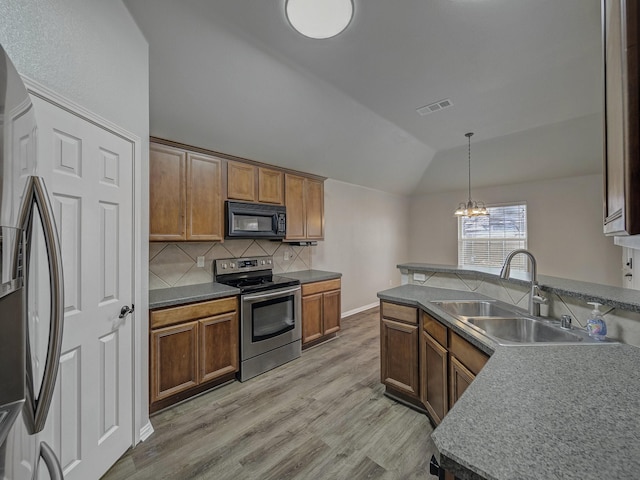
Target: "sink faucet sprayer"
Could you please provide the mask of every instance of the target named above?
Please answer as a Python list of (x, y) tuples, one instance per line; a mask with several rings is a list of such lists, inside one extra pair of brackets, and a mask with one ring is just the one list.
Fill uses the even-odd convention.
[(525, 249), (518, 249), (509, 253), (506, 258), (500, 273), (500, 278), (504, 279), (508, 279), (510, 274), (510, 264), (514, 256), (521, 253), (526, 255), (529, 257), (531, 265), (531, 285), (528, 311), (530, 315), (540, 316), (540, 304), (547, 304), (548, 302), (547, 298), (543, 296), (539, 288), (537, 280), (537, 265), (536, 260), (532, 253)]

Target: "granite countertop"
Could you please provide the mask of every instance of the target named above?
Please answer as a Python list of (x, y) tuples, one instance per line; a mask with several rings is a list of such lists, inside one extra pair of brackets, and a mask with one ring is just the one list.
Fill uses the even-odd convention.
[(281, 274), (284, 277), (286, 277), (300, 280), (301, 284), (311, 283), (321, 281), (336, 279), (341, 278), (342, 274), (340, 273), (327, 271), (315, 270), (301, 270), (303, 271), (288, 272)]
[(560, 478), (570, 480), (637, 479), (640, 471), (640, 377), (638, 370), (640, 351), (635, 347), (623, 344), (608, 345), (500, 347), (431, 436), (441, 455), (441, 465), (461, 478), (482, 478), (490, 480), (519, 480)]
[[(620, 309), (640, 313), (640, 294), (635, 290), (568, 279), (544, 275), (538, 275), (538, 283), (543, 291), (576, 298), (588, 302), (596, 302)], [(405, 263), (396, 266), (404, 273), (409, 271), (418, 272), (451, 273), (459, 275), (494, 279), (499, 278), (500, 269), (475, 267), (473, 268), (461, 267), (453, 265), (445, 265), (422, 263)], [(509, 280), (502, 280), (522, 285), (529, 285), (530, 277), (528, 273), (512, 271)]]
[[(210, 300), (231, 296), (240, 295), (239, 289), (215, 282), (209, 283), (153, 290), (149, 290), (149, 308), (152, 309)], [(316, 270), (305, 270), (303, 271), (289, 272), (282, 274), (282, 276), (300, 280), (301, 284), (309, 283), (339, 278), (343, 275), (341, 273)]]
[(490, 360), (431, 436), (441, 455), (441, 465), (461, 479), (518, 480), (549, 478), (578, 479), (583, 480), (608, 478), (635, 479), (640, 468), (640, 398), (637, 394), (640, 389), (640, 350), (630, 345), (614, 344), (499, 346), (430, 303), (436, 300), (487, 299), (482, 294), (412, 285), (404, 285), (378, 293), (379, 298), (418, 307), (428, 312), (487, 353), (492, 354)]
[(237, 295), (240, 293), (240, 289), (214, 282), (209, 283), (152, 290), (149, 291), (149, 308), (152, 309), (210, 300)]

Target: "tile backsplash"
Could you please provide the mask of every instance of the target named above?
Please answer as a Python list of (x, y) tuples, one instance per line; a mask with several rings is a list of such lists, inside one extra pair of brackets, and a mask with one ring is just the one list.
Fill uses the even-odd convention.
[[(306, 270), (311, 269), (311, 246), (293, 246), (286, 243), (266, 240), (234, 239), (222, 242), (187, 242), (175, 243), (153, 242), (149, 244), (149, 290), (213, 282), (213, 259), (271, 255), (274, 259), (274, 273), (282, 274), (291, 271)], [(205, 257), (204, 267), (197, 267), (197, 259), (200, 255)]]
[[(489, 279), (479, 276), (459, 275), (452, 273), (426, 273), (424, 281), (414, 279), (413, 272), (409, 271), (407, 278), (408, 283), (433, 287), (476, 292), (527, 309), (529, 297), (529, 287), (515, 284), (497, 279)], [(640, 346), (640, 314), (634, 312), (603, 306), (602, 309), (607, 327), (607, 336), (613, 339), (636, 346)], [(572, 315), (575, 327), (585, 327), (588, 318), (592, 307), (577, 298), (544, 292), (549, 300), (549, 317), (559, 319), (564, 314)]]

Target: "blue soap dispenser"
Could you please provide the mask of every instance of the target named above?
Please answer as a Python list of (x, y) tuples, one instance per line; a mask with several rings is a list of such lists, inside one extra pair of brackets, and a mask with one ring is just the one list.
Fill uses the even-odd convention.
[(591, 311), (591, 315), (587, 321), (587, 325), (586, 326), (589, 336), (597, 340), (602, 341), (605, 339), (607, 331), (606, 324), (599, 309), (601, 304), (597, 302), (588, 302), (588, 304), (593, 305), (594, 309)]

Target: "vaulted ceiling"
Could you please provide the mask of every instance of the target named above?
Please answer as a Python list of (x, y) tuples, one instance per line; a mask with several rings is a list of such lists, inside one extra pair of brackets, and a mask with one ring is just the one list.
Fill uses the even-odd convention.
[[(404, 194), (466, 188), (466, 131), (473, 131), (472, 154), (474, 186), (498, 185), (538, 179), (596, 173), (601, 170), (602, 79), (601, 75), (600, 0), (354, 0), (355, 18), (347, 30), (333, 39), (311, 40), (296, 33), (286, 21), (282, 0), (124, 0), (150, 45), (150, 127), (152, 135), (374, 188)], [(452, 107), (420, 117), (415, 109), (442, 99), (451, 99)]]

